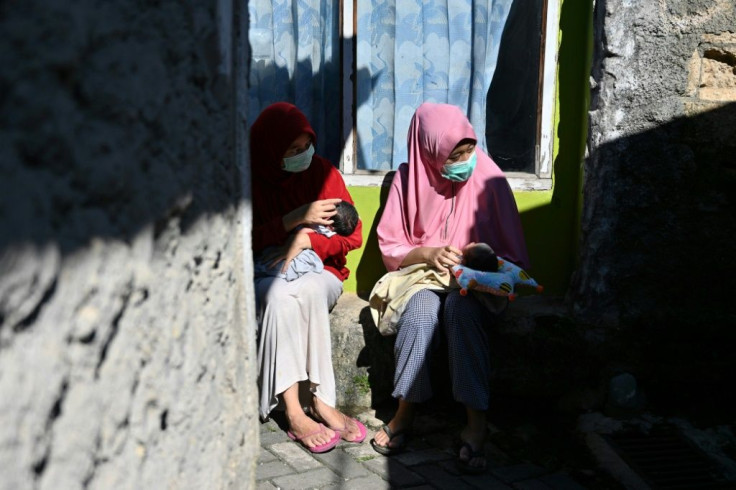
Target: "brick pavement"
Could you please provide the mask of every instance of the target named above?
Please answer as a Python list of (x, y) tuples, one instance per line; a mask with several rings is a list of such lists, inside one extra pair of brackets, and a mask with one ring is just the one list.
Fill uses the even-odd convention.
[(482, 475), (466, 475), (459, 473), (454, 464), (453, 433), (456, 428), (442, 420), (424, 420), (421, 425), (430, 429), (423, 434), (415, 434), (409, 439), (406, 452), (390, 457), (384, 457), (373, 450), (369, 442), (382, 423), (372, 410), (356, 415), (368, 427), (368, 436), (362, 444), (341, 443), (329, 453), (312, 454), (288, 438), (282, 427), (273, 419), (261, 424), (261, 450), (256, 472), (256, 489), (264, 489), (359, 489), (364, 490), (398, 488), (427, 489), (480, 489), (578, 490), (586, 488), (567, 474), (549, 471), (539, 466), (522, 461), (514, 461), (490, 443), (485, 446), (490, 468)]

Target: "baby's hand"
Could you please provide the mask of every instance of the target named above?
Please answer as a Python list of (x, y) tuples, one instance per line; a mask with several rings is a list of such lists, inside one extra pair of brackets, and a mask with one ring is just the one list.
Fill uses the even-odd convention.
[(311, 242), (306, 233), (296, 233), (286, 245), (283, 259), (284, 261), (280, 272), (285, 274), (291, 261), (303, 250), (310, 249), (311, 247)]

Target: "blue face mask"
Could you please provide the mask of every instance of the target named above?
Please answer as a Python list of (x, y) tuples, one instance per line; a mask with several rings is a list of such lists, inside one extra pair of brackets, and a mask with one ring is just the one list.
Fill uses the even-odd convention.
[(310, 165), (315, 151), (313, 146), (311, 143), (308, 148), (303, 152), (291, 157), (283, 158), (284, 165), (283, 170), (290, 172), (301, 172), (307, 169)]
[(445, 164), (441, 170), (441, 175), (446, 179), (456, 182), (463, 182), (468, 180), (472, 174), (476, 165), (477, 159), (476, 152), (474, 151), (471, 157), (465, 161), (461, 161), (451, 164)]

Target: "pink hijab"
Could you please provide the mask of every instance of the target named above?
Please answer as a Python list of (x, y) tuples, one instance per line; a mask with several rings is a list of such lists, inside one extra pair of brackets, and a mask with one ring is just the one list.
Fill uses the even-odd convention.
[(467, 118), (458, 107), (445, 104), (424, 103), (417, 109), (411, 122), (408, 137), (408, 162), (399, 167), (392, 182), (386, 205), (377, 229), (379, 244), (385, 265), (389, 271), (398, 269), (405, 256), (414, 248), (421, 246), (439, 246), (452, 245), (460, 249), (471, 242), (485, 242), (492, 246), (498, 255), (526, 269), (530, 266), (518, 211), (509, 185), (502, 171), (480, 148), (476, 147), (477, 164), (470, 178), (464, 182), (453, 182), (442, 177), (440, 171), (452, 151), (461, 140), (468, 139), (477, 140), (476, 134)]

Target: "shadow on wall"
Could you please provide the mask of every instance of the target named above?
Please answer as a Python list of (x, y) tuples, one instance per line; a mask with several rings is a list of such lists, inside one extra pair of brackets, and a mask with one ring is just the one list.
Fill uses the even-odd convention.
[(580, 265), (571, 284), (570, 296), (575, 317), (604, 333), (607, 345), (619, 345), (623, 361), (635, 374), (650, 403), (664, 413), (727, 421), (733, 418), (732, 407), (722, 399), (731, 389), (736, 361), (732, 350), (736, 339), (736, 304), (732, 298), (736, 285), (736, 263), (733, 242), (736, 232), (736, 142), (732, 137), (736, 121), (736, 102), (710, 111), (678, 119), (649, 130), (609, 142), (593, 150), (587, 162)]
[[(0, 84), (4, 94), (2, 123), (2, 178), (0, 184), (0, 251), (16, 244), (30, 243), (39, 246), (54, 243), (65, 256), (88, 244), (93, 237), (129, 240), (149, 224), (158, 233), (176, 216), (184, 229), (201, 214), (221, 212), (240, 198), (238, 176), (232, 162), (231, 122), (227, 81), (212, 76), (205, 60), (175, 67), (163, 63), (164, 54), (144, 44), (139, 53), (121, 59), (101, 48), (88, 54), (87, 58), (61, 67), (28, 65), (13, 72), (4, 70)], [(104, 77), (91, 67), (99, 66), (103, 69), (112, 64), (119, 64), (129, 77)]]
[(371, 228), (364, 240), (361, 259), (355, 271), (357, 287), (356, 286), (358, 296), (366, 300), (369, 300), (369, 295), (375, 284), (386, 272), (381, 253), (379, 248), (377, 234), (377, 228), (384, 210), (388, 196), (391, 183), (395, 174), (395, 170), (386, 174), (382, 183), (379, 200), (380, 200), (379, 207), (373, 219)]
[(587, 163), (585, 190), (586, 202), (583, 217), (581, 262), (572, 288), (572, 299), (579, 315), (589, 318), (618, 318), (621, 323), (688, 319), (692, 323), (734, 320), (733, 292), (736, 288), (736, 263), (733, 244), (736, 228), (736, 144), (733, 138), (733, 129), (736, 125), (736, 103), (730, 103), (714, 110), (679, 119), (647, 131), (607, 143), (593, 151)]
[[(22, 14), (10, 11), (2, 23), (3, 34), (0, 50), (30, 62), (9, 63), (0, 73), (0, 139), (0, 267), (3, 277), (1, 316), (7, 315), (5, 300), (16, 305), (22, 295), (53, 294), (53, 281), (61, 259), (89, 246), (94, 239), (119, 241), (129, 244), (142, 232), (150, 233), (155, 244), (170, 226), (184, 233), (202, 216), (215, 215), (234, 207), (241, 198), (240, 179), (234, 160), (231, 75), (223, 74), (217, 36), (207, 29), (195, 30), (196, 8), (166, 11), (152, 7), (145, 15), (120, 7), (118, 21), (78, 24), (73, 12), (50, 10), (35, 19), (31, 32), (43, 33), (29, 36), (27, 21), (18, 19)], [(126, 19), (140, 28), (119, 28)], [(15, 321), (28, 321), (25, 314)]]

